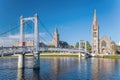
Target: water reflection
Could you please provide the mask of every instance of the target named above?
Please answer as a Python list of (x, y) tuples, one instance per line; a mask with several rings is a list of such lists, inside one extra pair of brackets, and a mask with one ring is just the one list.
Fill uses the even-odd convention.
[(26, 58), (25, 59), (25, 69), (17, 69), (17, 73), (18, 71), (17, 76), (17, 80), (40, 80), (40, 73), (39, 75), (40, 70), (37, 70), (33, 69), (33, 57), (28, 57)]
[(23, 69), (18, 69), (17, 80), (25, 80), (25, 70)]
[[(42, 57), (40, 61), (40, 70), (33, 70), (32, 59), (33, 58), (29, 58), (25, 61), (29, 61), (27, 62), (26, 63), (26, 68), (24, 69), (17, 69), (17, 61), (16, 59), (10, 59), (12, 60), (5, 58), (7, 59), (0, 59), (0, 64), (3, 64), (3, 65), (0, 65), (0, 80), (12, 80), (10, 79), (17, 80), (120, 80), (120, 60), (111, 59), (97, 58), (90, 58), (86, 59), (82, 58), (78, 59), (80, 58), (64, 57)], [(5, 62), (4, 65), (3, 63), (4, 62)], [(9, 64), (11, 65), (8, 65)]]
[[(120, 78), (120, 69), (119, 70), (118, 66), (120, 67), (120, 60), (118, 61), (117, 59), (117, 61), (113, 59), (109, 59), (99, 58), (101, 59), (95, 58), (89, 58), (87, 59), (83, 58), (77, 59), (79, 58), (75, 58), (61, 57), (63, 58), (53, 57), (55, 58), (51, 57), (53, 58), (46, 58), (44, 59), (50, 62), (46, 63), (48, 62), (44, 63), (44, 64), (48, 64), (48, 68), (47, 66), (46, 71), (41, 74), (41, 75), (43, 79), (44, 80), (79, 80), (79, 79), (86, 80), (113, 80), (117, 79), (116, 80), (120, 79), (119, 76)], [(46, 75), (48, 78), (46, 79)], [(43, 67), (42, 65), (41, 69)], [(119, 77), (117, 77), (118, 75)], [(116, 74), (117, 73), (119, 74)]]
[(37, 70), (34, 70), (33, 68), (33, 72), (30, 74), (33, 74), (33, 77), (29, 78), (31, 77), (28, 78), (27, 76), (29, 76), (25, 74), (25, 69), (18, 69), (17, 80), (40, 80), (40, 76), (39, 72), (41, 71)]
[(120, 72), (118, 72), (120, 69), (119, 70), (118, 65), (120, 68), (120, 59), (119, 61), (114, 59), (103, 59), (105, 58), (98, 59), (94, 58), (96, 59), (91, 59), (92, 61), (92, 68), (91, 73), (92, 71), (92, 76), (93, 80), (99, 80), (97, 79), (105, 80), (103, 79), (108, 80), (119, 80), (120, 78), (118, 77), (120, 77), (119, 73), (120, 75)]
[[(70, 73), (72, 75), (73, 74), (74, 76), (74, 70), (71, 69), (77, 68), (76, 64), (77, 66), (77, 58), (62, 57), (57, 58), (59, 57), (53, 57), (51, 58), (47, 58), (40, 61), (42, 61), (41, 64), (41, 66), (43, 64), (42, 62), (44, 62), (44, 63), (45, 64), (49, 64), (46, 66), (48, 66), (46, 70), (46, 72), (45, 70), (42, 74), (41, 72), (41, 75), (44, 80), (46, 80), (46, 76), (47, 76), (47, 80), (65, 80), (70, 77), (72, 76), (67, 76), (69, 75), (66, 73)], [(47, 61), (44, 61), (45, 60), (49, 61), (49, 63), (45, 63)], [(41, 67), (41, 70), (43, 70), (43, 66), (42, 66)]]
[(33, 70), (33, 80), (40, 80), (40, 76), (39, 71), (41, 70)]

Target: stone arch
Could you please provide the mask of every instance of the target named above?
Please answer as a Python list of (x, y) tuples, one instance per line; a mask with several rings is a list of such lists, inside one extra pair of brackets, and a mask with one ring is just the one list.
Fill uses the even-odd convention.
[(106, 52), (105, 47), (104, 49), (103, 47), (101, 51), (104, 55)]

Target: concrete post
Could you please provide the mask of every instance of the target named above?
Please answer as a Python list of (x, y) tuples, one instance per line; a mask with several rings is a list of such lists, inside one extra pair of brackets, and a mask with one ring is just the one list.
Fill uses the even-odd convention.
[(1, 56), (2, 58), (4, 55), (4, 53), (2, 53)]
[(23, 16), (21, 16), (20, 19), (20, 45), (21, 47), (23, 43), (24, 35), (23, 36), (24, 33), (24, 27), (23, 29), (24, 24), (23, 20)]
[(39, 44), (39, 40), (38, 42), (39, 37), (39, 33), (38, 24), (38, 16), (39, 15), (35, 14), (34, 21), (34, 44), (35, 52), (38, 52)]
[(13, 47), (13, 55), (15, 55), (15, 47)]
[(24, 69), (25, 67), (25, 54), (19, 54), (18, 57), (18, 69)]
[(33, 80), (41, 80), (40, 78), (40, 74), (39, 76), (40, 73), (39, 70), (33, 70)]
[(40, 67), (40, 57), (39, 53), (40, 55), (39, 50), (39, 34), (38, 21), (38, 15), (36, 13), (35, 15), (34, 18), (35, 16), (34, 21), (35, 26), (34, 29), (34, 42), (35, 40), (34, 44), (35, 42), (34, 47), (35, 48), (34, 55), (34, 64), (33, 69), (39, 69)]
[[(80, 49), (81, 44), (80, 46), (80, 40), (79, 43), (79, 51)], [(79, 59), (80, 57), (80, 52), (78, 53), (79, 55)]]
[(85, 41), (85, 51), (87, 51), (87, 41)]
[(24, 69), (18, 69), (17, 80), (25, 80), (25, 75), (24, 77), (25, 73)]
[(34, 62), (33, 69), (38, 69), (39, 71), (40, 67), (40, 54), (38, 53), (34, 53)]

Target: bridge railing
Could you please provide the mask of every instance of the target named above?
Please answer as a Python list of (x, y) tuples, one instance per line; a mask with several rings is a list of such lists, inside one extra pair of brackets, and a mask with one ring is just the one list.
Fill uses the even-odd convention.
[(0, 47), (0, 54), (1, 56), (6, 55), (21, 54), (25, 54), (24, 53), (33, 51), (34, 50), (33, 47)]
[[(33, 53), (35, 49), (33, 46), (25, 46), (21, 47), (20, 46), (16, 47), (0, 47), (0, 55), (2, 56), (7, 55), (20, 54), (29, 53)], [(83, 53), (86, 52), (82, 49), (78, 50), (80, 49), (76, 49), (62, 48), (57, 48), (45, 47), (41, 47), (40, 46), (39, 51), (46, 52), (44, 51), (48, 52), (46, 51), (51, 52), (62, 52), (75, 53), (79, 53), (79, 52)]]

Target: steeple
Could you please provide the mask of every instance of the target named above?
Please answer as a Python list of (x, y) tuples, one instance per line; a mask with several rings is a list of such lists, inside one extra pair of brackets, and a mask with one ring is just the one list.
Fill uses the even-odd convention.
[(55, 28), (54, 34), (58, 34), (58, 30), (59, 29)]
[(53, 43), (55, 47), (59, 47), (59, 37), (58, 30), (59, 29), (55, 28), (54, 35)]
[(95, 8), (94, 13), (94, 21), (93, 19), (94, 22), (97, 21), (96, 10)]
[(95, 8), (94, 13), (94, 14), (92, 26), (92, 53), (98, 54), (99, 52), (99, 28), (97, 19), (96, 10)]
[(98, 22), (96, 13), (96, 9), (94, 9), (94, 13), (93, 24), (93, 29), (98, 29)]

